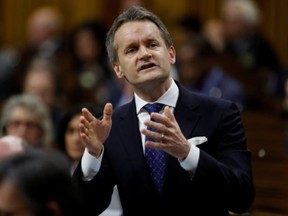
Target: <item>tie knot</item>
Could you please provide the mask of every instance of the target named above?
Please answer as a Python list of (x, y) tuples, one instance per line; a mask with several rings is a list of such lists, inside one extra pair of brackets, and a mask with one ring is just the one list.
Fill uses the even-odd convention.
[(144, 108), (150, 115), (152, 112), (156, 112), (159, 113), (162, 109), (164, 105), (160, 103), (152, 103), (154, 104), (149, 103), (145, 105)]

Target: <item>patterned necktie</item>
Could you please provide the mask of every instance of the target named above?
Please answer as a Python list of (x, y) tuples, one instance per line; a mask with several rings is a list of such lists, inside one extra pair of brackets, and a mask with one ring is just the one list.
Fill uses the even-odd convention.
[[(150, 171), (150, 175), (152, 176), (155, 186), (159, 193), (162, 189), (164, 180), (164, 176), (166, 164), (166, 154), (164, 151), (150, 148), (149, 147), (145, 147), (145, 155), (146, 161)], [(164, 105), (159, 103), (156, 103), (152, 104), (145, 104), (144, 108), (150, 115), (153, 111), (159, 113), (162, 109)], [(146, 135), (145, 140), (149, 140), (154, 141), (153, 139), (147, 136)], [(147, 129), (154, 131), (153, 130), (153, 129), (148, 127)]]

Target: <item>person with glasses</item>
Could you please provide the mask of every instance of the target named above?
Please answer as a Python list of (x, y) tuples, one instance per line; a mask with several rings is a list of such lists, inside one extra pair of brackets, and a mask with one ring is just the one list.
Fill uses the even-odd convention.
[(17, 95), (14, 95), (9, 98), (3, 106), (1, 116), (0, 125), (2, 136), (7, 135), (14, 135), (23, 138), (27, 142), (29, 146), (36, 147), (41, 147), (48, 148), (53, 147), (54, 143), (53, 136), (53, 130), (52, 121), (47, 107), (37, 98), (33, 96), (25, 94), (21, 94)]

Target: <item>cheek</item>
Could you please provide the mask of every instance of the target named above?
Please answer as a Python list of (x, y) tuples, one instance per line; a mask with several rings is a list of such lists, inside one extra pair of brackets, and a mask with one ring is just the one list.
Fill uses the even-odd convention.
[(65, 145), (67, 149), (72, 143), (73, 145), (73, 135), (71, 134), (66, 134), (65, 137)]

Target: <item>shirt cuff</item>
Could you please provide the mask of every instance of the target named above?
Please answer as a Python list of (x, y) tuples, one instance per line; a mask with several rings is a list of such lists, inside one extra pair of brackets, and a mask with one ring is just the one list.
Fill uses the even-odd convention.
[(86, 147), (82, 157), (81, 166), (82, 171), (83, 175), (83, 180), (85, 181), (89, 181), (93, 179), (98, 172), (99, 172), (103, 155), (104, 149), (103, 150), (99, 158), (97, 158), (89, 153)]
[(191, 173), (193, 173), (195, 172), (198, 165), (199, 158), (200, 154), (200, 152), (199, 148), (195, 146), (195, 145), (190, 142), (189, 141), (190, 145), (190, 150), (187, 157), (181, 162), (180, 163), (181, 167), (187, 171)]

